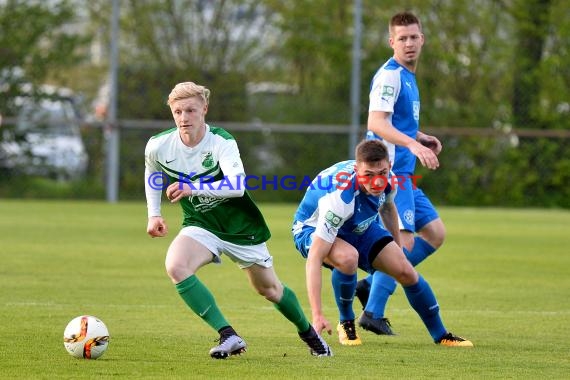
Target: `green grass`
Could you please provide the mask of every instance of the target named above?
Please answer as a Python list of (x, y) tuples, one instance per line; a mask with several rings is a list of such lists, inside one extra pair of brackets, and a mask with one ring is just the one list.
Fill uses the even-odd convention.
[[(186, 308), (165, 274), (163, 262), (169, 242), (179, 227), (179, 208), (166, 204), (164, 208), (171, 234), (165, 239), (150, 239), (146, 234), (146, 209), (144, 203), (122, 203), (0, 200), (0, 379), (107, 379), (196, 379), (203, 378), (248, 379), (286, 378), (397, 379), (459, 378), (468, 379), (557, 379), (570, 378), (570, 211), (455, 208), (440, 208), (449, 233), (444, 247), (418, 268), (436, 292), (447, 328), (474, 341), (475, 349), (451, 349), (434, 345), (399, 288), (388, 304), (387, 312), (398, 337), (380, 337), (361, 330), (364, 346), (341, 347), (334, 336), (326, 337), (336, 355), (331, 358), (312, 358), (296, 335), (294, 328), (249, 287), (245, 275), (227, 258), (221, 266), (210, 265), (199, 271), (200, 278), (211, 288), (225, 314), (249, 345), (247, 354), (220, 362), (209, 358), (208, 351), (217, 335)], [(309, 313), (304, 280), (304, 262), (294, 250), (289, 231), (294, 205), (261, 205), (273, 233), (270, 245), (280, 279), (296, 291), (305, 310)], [(97, 361), (76, 360), (67, 354), (62, 343), (63, 329), (73, 317), (83, 314), (96, 315), (106, 323), (112, 335), (108, 351)], [(324, 304), (329, 321), (334, 322), (337, 314), (325, 270)]]

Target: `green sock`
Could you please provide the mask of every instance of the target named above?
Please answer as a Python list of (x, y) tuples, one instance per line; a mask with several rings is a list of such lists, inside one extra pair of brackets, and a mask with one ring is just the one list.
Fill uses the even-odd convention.
[(274, 303), (275, 308), (297, 327), (298, 332), (305, 332), (310, 328), (310, 324), (304, 313), (294, 292), (285, 285), (283, 285), (284, 289), (282, 298), (278, 303)]
[(215, 302), (214, 297), (204, 284), (194, 275), (191, 276), (177, 284), (175, 286), (182, 299), (191, 309), (209, 325), (217, 331), (222, 328), (230, 325), (222, 314)]

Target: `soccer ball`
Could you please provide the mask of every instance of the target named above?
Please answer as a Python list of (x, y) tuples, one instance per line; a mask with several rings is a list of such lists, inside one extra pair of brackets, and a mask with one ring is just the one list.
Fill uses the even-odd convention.
[(107, 350), (109, 339), (109, 333), (105, 324), (99, 319), (93, 316), (83, 315), (75, 318), (69, 322), (64, 331), (64, 345), (69, 354), (77, 358), (96, 359), (100, 357)]

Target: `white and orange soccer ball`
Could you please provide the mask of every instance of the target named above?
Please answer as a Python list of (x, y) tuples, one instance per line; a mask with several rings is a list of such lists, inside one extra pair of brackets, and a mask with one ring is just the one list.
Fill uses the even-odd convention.
[(64, 345), (69, 354), (77, 358), (92, 359), (97, 359), (107, 350), (109, 341), (109, 333), (105, 324), (99, 319), (93, 316), (85, 315), (77, 317), (70, 321), (64, 331)]

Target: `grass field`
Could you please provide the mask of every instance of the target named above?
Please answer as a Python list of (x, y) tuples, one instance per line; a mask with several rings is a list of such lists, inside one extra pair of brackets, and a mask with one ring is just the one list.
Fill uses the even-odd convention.
[[(570, 215), (569, 211), (447, 208), (439, 209), (448, 229), (448, 238), (440, 251), (418, 268), (436, 292), (447, 328), (474, 341), (475, 349), (457, 349), (435, 346), (399, 288), (388, 304), (387, 314), (398, 337), (380, 337), (362, 330), (363, 347), (341, 347), (334, 335), (326, 338), (336, 354), (331, 358), (311, 358), (290, 324), (250, 288), (243, 273), (227, 258), (221, 266), (208, 265), (198, 275), (211, 288), (227, 317), (249, 344), (247, 354), (225, 360), (212, 360), (207, 354), (218, 335), (187, 309), (166, 276), (163, 263), (167, 246), (178, 229), (180, 214), (178, 208), (167, 204), (164, 209), (171, 235), (163, 239), (152, 239), (146, 236), (146, 209), (144, 203), (63, 202), (0, 200), (0, 379), (145, 379), (267, 379), (271, 378), (312, 379), (412, 379), (445, 378), (480, 379), (570, 379)], [(309, 313), (304, 280), (304, 261), (295, 253), (288, 229), (295, 206), (261, 204), (273, 234), (270, 244), (280, 279), (296, 291), (305, 310)], [(83, 314), (97, 315), (108, 325), (111, 337), (108, 351), (96, 362), (71, 358), (61, 343), (64, 327), (73, 317)], [(325, 281), (324, 303), (329, 320), (335, 321), (337, 314), (327, 277)]]

